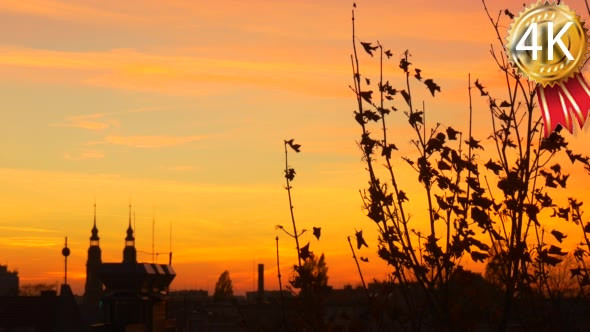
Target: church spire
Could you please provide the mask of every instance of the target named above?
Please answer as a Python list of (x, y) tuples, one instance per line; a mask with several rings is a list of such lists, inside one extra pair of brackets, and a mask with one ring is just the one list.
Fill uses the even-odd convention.
[(94, 211), (93, 226), (91, 231), (90, 244), (88, 251), (88, 254), (86, 266), (86, 278), (84, 298), (84, 302), (93, 306), (98, 307), (100, 297), (102, 296), (102, 284), (98, 276), (98, 270), (102, 264), (101, 251), (99, 243), (98, 229), (96, 223), (96, 199), (94, 202)]
[(93, 227), (91, 231), (90, 244), (92, 246), (97, 246), (99, 245), (99, 241), (98, 230), (96, 224), (96, 200), (94, 203), (94, 212)]
[(136, 257), (135, 241), (133, 229), (131, 223), (131, 204), (129, 204), (129, 214), (128, 227), (126, 232), (125, 245), (123, 253), (123, 263), (130, 263), (134, 264), (137, 262)]
[(131, 203), (129, 206), (129, 219), (128, 224), (127, 235), (125, 239), (126, 241), (126, 246), (134, 246), (134, 238), (133, 231), (134, 233), (131, 223)]

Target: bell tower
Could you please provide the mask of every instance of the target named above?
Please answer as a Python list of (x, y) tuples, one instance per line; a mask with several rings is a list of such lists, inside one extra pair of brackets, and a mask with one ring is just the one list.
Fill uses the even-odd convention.
[(101, 251), (99, 244), (98, 230), (96, 224), (96, 201), (94, 207), (94, 220), (93, 227), (91, 231), (90, 244), (88, 252), (86, 267), (86, 278), (84, 298), (84, 302), (88, 304), (97, 305), (102, 295), (102, 283), (97, 274), (99, 268), (102, 264)]
[(136, 254), (135, 242), (133, 229), (131, 225), (131, 203), (129, 206), (129, 221), (128, 228), (126, 232), (127, 234), (125, 240), (125, 246), (123, 252), (123, 263), (128, 263), (135, 264), (137, 263)]

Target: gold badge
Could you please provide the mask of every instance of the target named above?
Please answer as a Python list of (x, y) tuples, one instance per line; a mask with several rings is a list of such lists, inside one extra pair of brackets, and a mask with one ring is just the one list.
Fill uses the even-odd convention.
[(552, 86), (557, 83), (566, 81), (580, 71), (587, 57), (587, 36), (585, 27), (579, 16), (564, 4), (557, 4), (546, 1), (539, 1), (519, 14), (515, 19), (509, 30), (506, 47), (509, 60), (517, 69), (531, 80), (544, 86)]

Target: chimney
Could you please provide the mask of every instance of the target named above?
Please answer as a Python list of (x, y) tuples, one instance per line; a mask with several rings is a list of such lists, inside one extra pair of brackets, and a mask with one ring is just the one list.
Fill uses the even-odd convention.
[(264, 297), (264, 264), (258, 264), (258, 301), (261, 302), (263, 301)]

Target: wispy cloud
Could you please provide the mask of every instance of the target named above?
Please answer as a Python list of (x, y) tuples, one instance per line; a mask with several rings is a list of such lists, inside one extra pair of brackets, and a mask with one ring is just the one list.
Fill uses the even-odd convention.
[(174, 146), (187, 144), (205, 139), (207, 136), (200, 136), (196, 135), (192, 136), (166, 136), (162, 135), (158, 136), (116, 136), (114, 135), (105, 137), (104, 142), (110, 144), (117, 145), (121, 145), (138, 148), (157, 148)]
[(173, 171), (191, 171), (194, 169), (193, 166), (187, 165), (178, 165), (176, 166), (171, 166), (167, 168), (168, 170)]
[(51, 233), (56, 232), (56, 230), (43, 228), (29, 227), (22, 227), (12, 226), (0, 225), (0, 230), (12, 231), (21, 232), (45, 233)]
[[(325, 64), (319, 67), (315, 64), (287, 61), (249, 61), (238, 59), (217, 59), (199, 56), (188, 56), (171, 53), (163, 55), (142, 52), (132, 49), (116, 49), (99, 52), (73, 52), (35, 49), (15, 47), (0, 47), (0, 64), (7, 68), (22, 69), (18, 79), (32, 75), (31, 80), (38, 80), (39, 73), (28, 69), (49, 70), (61, 70), (62, 74), (58, 76), (51, 76), (51, 80), (62, 81), (74, 80), (82, 84), (118, 89), (155, 92), (176, 95), (205, 95), (219, 92), (220, 85), (229, 88), (237, 86), (248, 86), (295, 91), (316, 95), (322, 94), (341, 95), (347, 91), (341, 87), (335, 88), (326, 82), (327, 77), (334, 75), (343, 75), (348, 68), (340, 64)], [(315, 73), (307, 76), (301, 73)]]
[(274, 195), (281, 189), (273, 185), (261, 184), (255, 184), (248, 186), (236, 184), (214, 184), (201, 182), (173, 181), (166, 181), (143, 178), (139, 179), (132, 178), (116, 174), (102, 174), (56, 171), (31, 170), (27, 169), (3, 168), (0, 167), (0, 179), (3, 184), (3, 189), (9, 185), (14, 186), (21, 186), (26, 185), (31, 187), (37, 185), (41, 185), (47, 188), (59, 188), (64, 191), (69, 191), (73, 188), (79, 188), (81, 184), (88, 185), (104, 185), (108, 188), (125, 188), (127, 187), (120, 187), (123, 183), (127, 184), (131, 187), (145, 189), (157, 187), (163, 190), (180, 193), (201, 194), (234, 194), (245, 195), (268, 194)]
[(65, 153), (64, 155), (64, 159), (69, 160), (80, 161), (78, 160), (96, 159), (100, 159), (105, 157), (104, 153), (94, 150), (86, 150), (75, 154)]
[(84, 115), (78, 116), (68, 117), (64, 123), (51, 124), (52, 126), (59, 127), (70, 127), (84, 129), (94, 131), (98, 131), (107, 129), (113, 127), (120, 127), (120, 122), (115, 119), (110, 119), (106, 118), (106, 114), (98, 113), (96, 114)]
[(119, 12), (102, 9), (94, 7), (73, 4), (59, 1), (47, 0), (31, 0), (27, 1), (4, 1), (0, 2), (0, 11), (34, 16), (47, 17), (69, 20), (69, 21), (88, 22), (88, 21), (95, 22), (104, 23), (104, 21), (122, 21), (120, 22), (136, 21), (138, 17), (123, 14)]
[(34, 248), (45, 247), (50, 247), (55, 246), (60, 244), (60, 241), (56, 239), (43, 237), (4, 237), (0, 239), (0, 245), (14, 247)]

